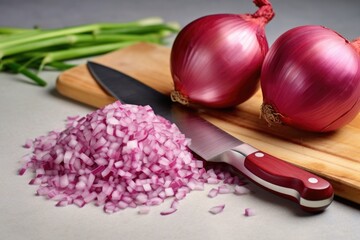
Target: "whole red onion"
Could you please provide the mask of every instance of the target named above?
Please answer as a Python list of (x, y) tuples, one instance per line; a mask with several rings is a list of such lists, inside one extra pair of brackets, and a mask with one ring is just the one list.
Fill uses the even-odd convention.
[(262, 116), (270, 123), (282, 123), (309, 131), (322, 132), (332, 131), (340, 128), (347, 124), (358, 114), (360, 107), (360, 39), (350, 42), (333, 30), (318, 25), (310, 25), (297, 27), (286, 32), (277, 39), (270, 49), (264, 61), (261, 76), (261, 87), (263, 95)]
[(175, 89), (171, 94), (173, 100), (178, 101), (184, 104), (190, 103), (210, 107), (231, 107), (243, 102), (252, 96), (258, 88), (261, 66), (268, 49), (268, 45), (265, 33), (264, 26), (273, 18), (274, 14), (271, 4), (268, 0), (254, 0), (254, 2), (259, 8), (257, 12), (253, 14), (218, 14), (205, 16), (195, 20), (183, 28), (177, 36), (172, 47), (171, 56), (171, 72), (174, 83)]

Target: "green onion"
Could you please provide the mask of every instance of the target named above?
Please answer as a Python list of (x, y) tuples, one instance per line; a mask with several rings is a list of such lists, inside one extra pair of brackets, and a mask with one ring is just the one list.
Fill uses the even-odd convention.
[(62, 62), (54, 61), (52, 62), (47, 64), (47, 66), (48, 66), (61, 71), (66, 70), (67, 70), (76, 66), (75, 64), (70, 64)]
[(137, 43), (142, 42), (149, 42), (159, 44), (164, 44), (167, 37), (178, 32), (180, 28), (178, 24), (174, 23), (166, 23), (161, 18), (153, 17), (130, 22), (89, 24), (53, 29), (25, 28), (7, 27), (0, 27), (0, 71), (5, 71), (22, 74), (41, 86), (45, 86), (46, 82), (29, 69), (32, 68), (41, 71), (47, 66), (60, 71), (68, 69), (75, 65), (69, 64), (63, 61), (86, 57), (93, 56), (105, 53)]
[(42, 61), (40, 66), (40, 70), (47, 64), (52, 62), (55, 61), (60, 61), (65, 60), (74, 59), (91, 56), (100, 54), (108, 52), (125, 47), (126, 47), (139, 42), (132, 41), (128, 41), (130, 42), (123, 42), (107, 44), (87, 47), (71, 48), (73, 49), (55, 51), (45, 54)]
[(138, 35), (121, 34), (115, 35), (116, 34), (110, 35), (97, 35), (99, 36), (82, 34), (80, 35), (69, 35), (57, 37), (40, 41), (33, 42), (21, 44), (9, 47), (3, 50), (2, 51), (2, 57), (26, 52), (40, 49), (53, 46), (66, 45), (72, 45), (76, 43), (85, 43), (89, 42), (93, 44), (95, 43), (114, 42), (134, 41), (135, 40), (141, 41), (156, 42), (160, 42), (161, 34), (155, 35), (156, 34)]
[(18, 28), (12, 27), (1, 27), (0, 30), (0, 34), (15, 34), (27, 32), (31, 32), (35, 29)]
[(37, 41), (50, 38), (67, 35), (71, 34), (82, 33), (87, 33), (85, 32), (96, 34), (103, 29), (105, 30), (110, 29), (124, 29), (134, 27), (144, 27), (148, 26), (155, 25), (162, 22), (162, 20), (158, 18), (150, 19), (141, 20), (133, 22), (125, 23), (103, 23), (83, 25), (58, 29), (49, 30), (45, 31), (41, 31), (37, 34), (25, 37), (21, 36), (16, 39), (11, 39), (10, 41), (6, 40), (0, 43), (0, 50), (10, 46), (26, 43), (32, 41)]
[(14, 62), (8, 62), (3, 65), (11, 70), (16, 73), (20, 73), (30, 78), (36, 83), (41, 86), (46, 86), (46, 82), (42, 79), (39, 77), (34, 73), (25, 68), (24, 68), (20, 65)]

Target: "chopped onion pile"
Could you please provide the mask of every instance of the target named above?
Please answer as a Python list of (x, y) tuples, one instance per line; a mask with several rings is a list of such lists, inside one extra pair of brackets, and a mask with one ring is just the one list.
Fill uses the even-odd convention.
[(24, 157), (25, 162), (18, 174), (23, 175), (27, 169), (33, 170), (36, 174), (29, 184), (38, 185), (37, 194), (56, 201), (56, 206), (64, 206), (72, 204), (82, 207), (90, 202), (98, 206), (103, 206), (105, 212), (113, 213), (122, 209), (139, 207), (138, 214), (147, 214), (150, 210), (150, 206), (159, 205), (167, 198), (174, 199), (169, 209), (162, 211), (160, 215), (167, 215), (173, 213), (177, 210), (179, 200), (183, 199), (191, 190), (203, 190), (205, 183), (215, 184), (222, 183), (215, 194), (233, 192), (225, 184), (235, 184), (239, 186), (244, 184), (238, 176), (216, 169), (205, 170), (202, 161), (194, 159), (187, 147), (189, 142), (176, 126), (163, 118), (154, 114), (153, 110), (148, 106), (141, 106), (122, 104), (118, 101), (81, 118), (77, 117), (67, 119), (66, 129), (62, 131), (53, 131), (32, 141), (27, 140), (24, 147), (32, 148), (32, 152)]

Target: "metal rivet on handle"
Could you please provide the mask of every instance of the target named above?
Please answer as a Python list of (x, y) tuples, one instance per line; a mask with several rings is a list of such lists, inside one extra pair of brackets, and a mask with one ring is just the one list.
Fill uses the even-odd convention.
[(308, 182), (313, 183), (314, 183), (314, 184), (318, 182), (318, 179), (313, 177), (310, 177), (308, 180)]
[(258, 153), (255, 153), (255, 156), (260, 158), (263, 157), (264, 157), (264, 153), (260, 152), (256, 152)]

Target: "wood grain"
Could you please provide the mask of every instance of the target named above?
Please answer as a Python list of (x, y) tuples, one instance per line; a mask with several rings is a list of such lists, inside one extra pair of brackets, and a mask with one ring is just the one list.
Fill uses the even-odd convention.
[[(259, 118), (259, 110), (262, 100), (261, 91), (258, 91), (251, 99), (233, 109), (221, 110), (212, 110), (206, 109), (202, 112), (202, 116), (214, 124), (238, 138), (262, 150), (321, 176), (330, 181), (334, 187), (336, 195), (360, 204), (360, 115), (345, 127), (338, 131), (331, 133), (310, 133), (283, 126), (268, 126), (265, 121)], [(110, 53), (93, 60), (121, 71), (139, 80), (165, 94), (169, 94), (173, 87), (169, 65), (170, 49), (165, 47), (142, 43)], [(85, 65), (81, 65), (61, 73), (57, 81), (57, 90), (63, 95), (80, 102), (96, 107), (102, 107), (116, 100), (107, 94), (92, 78)]]

